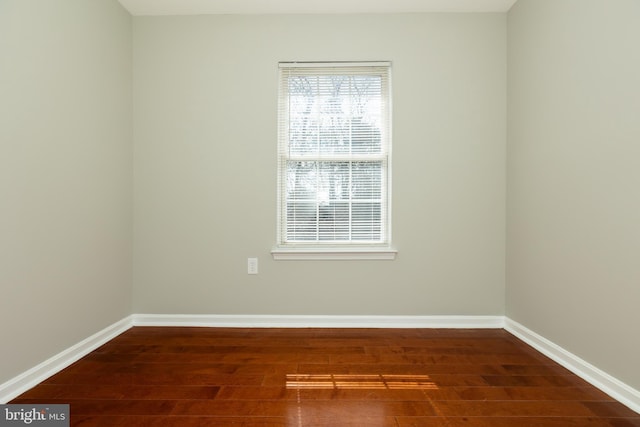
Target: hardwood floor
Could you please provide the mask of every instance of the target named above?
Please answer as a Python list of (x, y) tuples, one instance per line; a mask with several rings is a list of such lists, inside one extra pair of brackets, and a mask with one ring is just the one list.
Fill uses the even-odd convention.
[(72, 426), (145, 426), (164, 427), (271, 426), (460, 427), (640, 427), (640, 416), (502, 330), (376, 329), (243, 329), (134, 327), (16, 399), (11, 403), (70, 403)]

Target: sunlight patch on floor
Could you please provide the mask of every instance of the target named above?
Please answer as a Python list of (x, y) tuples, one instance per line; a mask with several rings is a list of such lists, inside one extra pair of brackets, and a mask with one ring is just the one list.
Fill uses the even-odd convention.
[(387, 389), (391, 390), (396, 389), (412, 389), (416, 390), (433, 389), (438, 389), (437, 385), (432, 381), (428, 375), (406, 375), (384, 374), (363, 375), (343, 374), (287, 374), (286, 379), (286, 387), (294, 389)]

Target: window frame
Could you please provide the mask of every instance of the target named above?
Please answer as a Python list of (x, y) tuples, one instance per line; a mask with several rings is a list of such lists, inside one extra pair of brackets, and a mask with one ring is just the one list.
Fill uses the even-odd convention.
[[(391, 179), (392, 175), (391, 144), (392, 131), (391, 126), (391, 61), (375, 62), (279, 62), (278, 128), (277, 177), (277, 242), (271, 252), (274, 260), (394, 260), (397, 252), (391, 245)], [(382, 144), (383, 171), (381, 189), (383, 193), (381, 197), (382, 209), (380, 222), (382, 237), (379, 242), (359, 242), (355, 240), (323, 242), (319, 241), (299, 242), (287, 242), (285, 234), (287, 215), (287, 163), (292, 156), (288, 153), (289, 142), (288, 137), (289, 121), (288, 110), (289, 96), (287, 80), (289, 70), (296, 69), (294, 74), (300, 75), (299, 71), (308, 70), (310, 76), (314, 76), (313, 71), (323, 68), (323, 74), (344, 75), (357, 73), (357, 67), (370, 72), (374, 68), (385, 68), (382, 90), (383, 129)], [(322, 161), (322, 154), (315, 157), (309, 157), (309, 161)], [(348, 161), (356, 162), (360, 159), (355, 156)]]

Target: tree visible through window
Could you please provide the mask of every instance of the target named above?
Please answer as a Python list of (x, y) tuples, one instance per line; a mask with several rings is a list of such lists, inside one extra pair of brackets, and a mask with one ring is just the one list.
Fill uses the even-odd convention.
[(389, 64), (296, 64), (280, 64), (279, 131), (279, 245), (389, 245), (390, 101)]

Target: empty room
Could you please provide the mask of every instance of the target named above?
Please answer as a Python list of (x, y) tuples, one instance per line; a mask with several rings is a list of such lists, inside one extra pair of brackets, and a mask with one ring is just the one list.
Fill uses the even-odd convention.
[[(544, 426), (640, 427), (640, 164), (640, 0), (0, 0), (0, 424), (99, 426)], [(28, 414), (57, 416), (56, 420), (27, 419)]]

